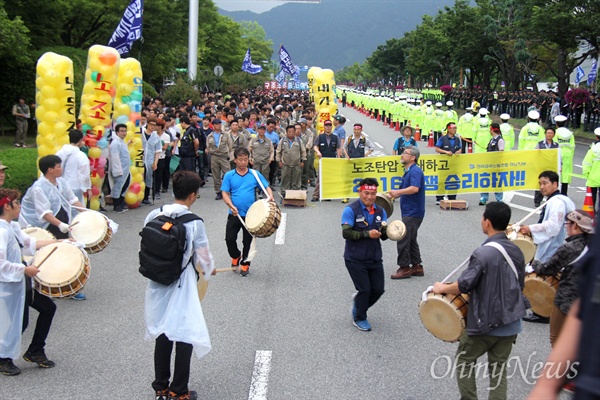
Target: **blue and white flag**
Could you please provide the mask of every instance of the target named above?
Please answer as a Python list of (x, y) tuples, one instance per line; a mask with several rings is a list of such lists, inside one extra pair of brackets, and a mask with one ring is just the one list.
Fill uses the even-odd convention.
[(261, 72), (262, 72), (262, 67), (259, 65), (252, 64), (250, 47), (249, 47), (244, 58), (242, 66), (242, 71), (246, 72), (250, 74), (257, 74)]
[(298, 68), (298, 66), (292, 63), (291, 57), (287, 51), (283, 46), (281, 46), (279, 52), (280, 61), (281, 69), (286, 73), (293, 77), (297, 72)]
[(126, 9), (120, 22), (109, 41), (108, 46), (115, 48), (121, 56), (128, 53), (130, 53), (133, 42), (140, 39), (142, 34), (142, 26), (143, 0), (132, 0)]
[(295, 74), (292, 75), (292, 77), (295, 82), (299, 82), (299, 77), (300, 69), (298, 65), (294, 65), (294, 66), (296, 70)]
[(285, 78), (285, 72), (282, 68), (276, 76), (275, 75), (275, 79), (281, 87), (282, 86), (283, 86)]
[(587, 82), (588, 86), (591, 86), (594, 81), (595, 81), (597, 74), (597, 59), (595, 59), (592, 64), (591, 69), (588, 75)]
[(578, 66), (576, 70), (576, 73), (575, 84), (579, 84), (584, 77), (585, 75), (585, 73), (582, 67), (580, 66)]

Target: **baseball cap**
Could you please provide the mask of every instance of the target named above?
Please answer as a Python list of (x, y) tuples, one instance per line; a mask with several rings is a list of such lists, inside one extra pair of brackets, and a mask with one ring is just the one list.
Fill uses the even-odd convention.
[(308, 121), (304, 118), (299, 118), (298, 121), (298, 123), (308, 123)]
[(0, 170), (4, 170), (9, 168), (8, 167), (2, 164), (1, 160), (0, 163)]
[(326, 120), (322, 123), (325, 125), (332, 125), (332, 121), (330, 120)]
[(212, 120), (212, 125), (218, 124), (222, 124), (222, 120), (221, 120), (217, 118), (216, 118)]

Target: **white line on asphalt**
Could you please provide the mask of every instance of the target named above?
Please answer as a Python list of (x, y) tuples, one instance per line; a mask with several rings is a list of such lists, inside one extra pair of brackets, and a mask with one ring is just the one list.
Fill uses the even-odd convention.
[(579, 168), (582, 168), (582, 165), (574, 164), (573, 165)]
[(255, 360), (248, 400), (267, 400), (268, 378), (271, 366), (272, 351), (262, 350), (256, 350)]
[(287, 213), (282, 213), (280, 224), (277, 230), (275, 242), (275, 244), (281, 245), (285, 244), (285, 231), (286, 225)]
[(385, 148), (377, 142), (374, 142), (375, 145), (381, 149)]
[(515, 193), (513, 194), (518, 196), (527, 198), (532, 199), (534, 198), (534, 196), (526, 193), (518, 192), (513, 192)]

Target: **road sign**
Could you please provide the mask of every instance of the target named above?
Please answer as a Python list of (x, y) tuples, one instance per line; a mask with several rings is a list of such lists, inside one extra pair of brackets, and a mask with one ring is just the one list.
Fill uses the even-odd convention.
[(222, 76), (224, 71), (222, 66), (218, 65), (214, 68), (214, 74), (218, 77)]

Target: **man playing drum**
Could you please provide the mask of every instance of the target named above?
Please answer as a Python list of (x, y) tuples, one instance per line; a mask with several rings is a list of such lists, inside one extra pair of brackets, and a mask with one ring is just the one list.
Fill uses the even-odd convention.
[[(226, 173), (220, 188), (225, 203), (229, 208), (229, 213), (226, 228), (226, 243), (231, 260), (232, 267), (240, 266), (240, 274), (246, 277), (249, 273), (250, 261), (247, 260), (252, 240), (252, 236), (243, 226), (238, 215), (244, 219), (249, 208), (256, 200), (255, 192), (257, 188), (261, 188), (258, 179), (262, 182), (262, 186), (266, 189), (270, 201), (274, 201), (273, 194), (266, 178), (260, 173), (255, 171), (256, 175), (248, 168), (249, 158), (249, 152), (247, 148), (240, 147), (234, 151), (234, 160), (236, 168)], [(237, 237), (239, 232), (243, 228), (243, 249), (241, 253), (237, 244)]]
[(352, 313), (353, 325), (362, 331), (371, 331), (371, 326), (367, 319), (367, 310), (376, 303), (384, 292), (384, 272), (382, 260), (382, 251), (380, 239), (387, 240), (386, 230), (387, 216), (385, 210), (375, 204), (378, 182), (375, 178), (364, 178), (359, 184), (359, 199), (345, 207), (342, 216), (342, 236), (346, 240), (344, 258), (346, 267), (357, 291), (354, 297)]
[(520, 249), (507, 238), (504, 232), (511, 218), (511, 211), (509, 206), (501, 202), (487, 203), (481, 223), (482, 231), (488, 237), (481, 246), (472, 253), (468, 267), (455, 282), (449, 283), (436, 282), (433, 287), (433, 294), (469, 294), (469, 301), (466, 331), (461, 336), (455, 362), (457, 381), (462, 399), (477, 399), (476, 372), (481, 370), (476, 364), (477, 359), (487, 352), (490, 381), (490, 399), (507, 399), (506, 361), (509, 357), (518, 333), (522, 330), (521, 318), (525, 315), (526, 303), (522, 291), (524, 286), (525, 268), (524, 257)]
[[(542, 262), (547, 262), (563, 243), (566, 237), (566, 230), (564, 225), (565, 217), (576, 208), (574, 204), (568, 197), (561, 194), (559, 190), (559, 177), (557, 173), (553, 171), (543, 171), (539, 176), (540, 193), (547, 198), (546, 204), (542, 210), (538, 223), (527, 226), (522, 226), (520, 230), (522, 234), (530, 234), (537, 245), (536, 253), (534, 258)], [(548, 318), (544, 318), (539, 316), (534, 313), (525, 316), (525, 320), (529, 322), (535, 322), (548, 323)]]
[(23, 254), (30, 255), (43, 246), (56, 242), (56, 240), (38, 240), (25, 234), (16, 221), (20, 212), (19, 191), (6, 189), (0, 189), (0, 294), (0, 339), (0, 373), (10, 376), (18, 375), (21, 371), (12, 361), (20, 355), (21, 347), (21, 335), (28, 324), (28, 311), (30, 306), (39, 311), (36, 328), (30, 345), (23, 357), (27, 361), (34, 362), (43, 368), (52, 368), (55, 363), (47, 358), (44, 351), (45, 342), (51, 326), (56, 307), (51, 299), (41, 294), (32, 291), (30, 278), (38, 273), (38, 267), (24, 265), (22, 259)]
[(407, 146), (401, 155), (401, 162), (404, 167), (404, 174), (401, 189), (397, 190), (391, 190), (388, 195), (392, 198), (396, 198), (401, 197), (400, 205), (402, 214), (402, 221), (406, 227), (406, 234), (404, 238), (397, 242), (397, 250), (398, 254), (397, 261), (398, 269), (396, 273), (391, 275), (391, 279), (406, 279), (412, 276), (424, 276), (424, 273), (420, 251), (417, 239), (418, 230), (423, 220), (425, 212), (425, 180), (423, 171), (417, 164), (420, 154), (418, 147)]

